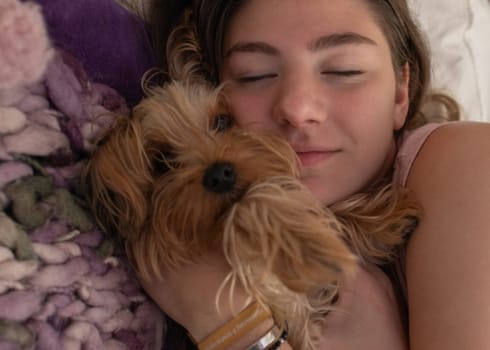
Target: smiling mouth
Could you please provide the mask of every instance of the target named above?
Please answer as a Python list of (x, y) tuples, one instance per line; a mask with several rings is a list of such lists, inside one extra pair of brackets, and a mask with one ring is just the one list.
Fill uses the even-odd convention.
[(315, 151), (297, 152), (297, 154), (302, 166), (311, 166), (328, 159), (340, 152), (336, 150), (337, 151)]

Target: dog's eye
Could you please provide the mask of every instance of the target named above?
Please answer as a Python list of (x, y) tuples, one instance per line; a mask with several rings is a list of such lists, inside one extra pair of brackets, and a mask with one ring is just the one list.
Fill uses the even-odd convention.
[(233, 121), (230, 115), (226, 114), (220, 114), (216, 116), (215, 115), (213, 122), (213, 130), (217, 131), (218, 132), (222, 132), (228, 129), (233, 125)]
[(160, 152), (162, 153), (158, 153), (158, 155), (153, 158), (152, 166), (153, 170), (154, 173), (158, 175), (162, 175), (169, 171), (171, 167), (171, 164), (174, 158), (175, 157), (173, 153), (169, 152)]

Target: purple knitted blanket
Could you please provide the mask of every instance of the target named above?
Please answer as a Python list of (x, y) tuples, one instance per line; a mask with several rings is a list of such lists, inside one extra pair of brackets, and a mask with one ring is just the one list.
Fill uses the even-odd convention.
[(0, 262), (0, 349), (37, 349), (41, 350), (76, 349), (161, 349), (164, 324), (161, 313), (142, 291), (133, 276), (121, 248), (116, 241), (97, 230), (83, 200), (79, 184), (79, 174), (97, 134), (111, 123), (113, 113), (128, 114), (125, 101), (118, 92), (106, 85), (92, 82), (79, 61), (68, 53), (41, 43), (46, 34), (36, 21), (40, 13), (37, 7), (15, 0), (0, 0), (0, 129)]

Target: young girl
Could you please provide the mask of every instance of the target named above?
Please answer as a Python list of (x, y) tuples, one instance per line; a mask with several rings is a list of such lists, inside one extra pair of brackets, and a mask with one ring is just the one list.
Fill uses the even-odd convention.
[[(428, 92), (430, 70), (427, 50), (403, 0), (197, 0), (186, 5), (183, 1), (156, 1), (154, 10), (155, 39), (162, 47), (185, 7), (192, 10), (209, 79), (215, 83), (228, 82), (226, 92), (234, 118), (242, 127), (279, 133), (287, 139), (300, 158), (302, 179), (318, 199), (327, 205), (368, 189), (373, 182), (386, 181), (409, 188), (420, 202), (425, 215), (398, 258), (401, 296), (408, 305), (409, 327), (404, 327), (398, 311), (394, 289), (386, 275), (375, 266), (364, 266), (354, 278), (342, 282), (337, 308), (345, 312), (331, 312), (325, 317), (324, 338), (318, 349), (408, 349), (406, 331), (411, 349), (490, 349), (490, 256), (490, 125), (473, 123), (428, 124), (413, 130), (408, 130), (425, 123), (421, 111), (423, 103), (433, 100)], [(166, 274), (164, 281), (142, 280), (142, 285), (167, 314), (186, 328), (195, 340), (199, 341), (232, 319), (232, 312), (224, 303), (220, 315), (215, 310), (215, 294), (229, 268), (220, 252), (211, 252), (200, 262)], [(268, 319), (236, 341), (229, 349), (248, 349), (266, 334), (273, 321)], [(247, 297), (237, 290), (234, 300), (239, 304)], [(276, 342), (280, 349), (289, 348), (287, 343)]]

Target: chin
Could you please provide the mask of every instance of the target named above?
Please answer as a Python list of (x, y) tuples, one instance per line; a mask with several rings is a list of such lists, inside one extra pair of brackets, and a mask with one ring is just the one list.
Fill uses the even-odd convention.
[(347, 191), (342, 191), (342, 186), (329, 186), (326, 181), (320, 178), (316, 177), (306, 177), (301, 180), (307, 188), (311, 191), (314, 197), (324, 205), (330, 205), (348, 196), (350, 194), (345, 192)]

